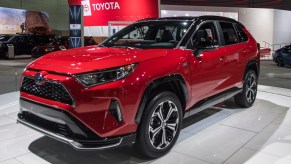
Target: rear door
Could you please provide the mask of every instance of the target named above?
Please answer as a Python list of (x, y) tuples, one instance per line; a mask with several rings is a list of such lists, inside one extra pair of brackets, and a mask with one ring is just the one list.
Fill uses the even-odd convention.
[(191, 70), (191, 78), (192, 104), (194, 104), (201, 100), (214, 95), (221, 92), (223, 83), (227, 76), (227, 72), (224, 72), (224, 64), (223, 64), (225, 56), (225, 47), (220, 46), (217, 25), (214, 21), (209, 21), (202, 24), (195, 33), (190, 41), (188, 49), (189, 48), (193, 49), (193, 56), (190, 57), (189, 62)]
[(286, 50), (285, 48), (286, 53), (284, 54), (286, 54), (284, 58), (285, 58), (284, 63), (288, 65), (291, 65), (291, 46), (286, 46)]
[(231, 22), (219, 22), (220, 27), (221, 35), (223, 38), (223, 44), (225, 48), (226, 52), (224, 60), (224, 64), (223, 71), (229, 76), (225, 78), (224, 85), (225, 86), (227, 90), (228, 89), (241, 84), (246, 64), (245, 60), (247, 60), (249, 51), (247, 42), (248, 38), (245, 35), (241, 29), (237, 31), (238, 25)]

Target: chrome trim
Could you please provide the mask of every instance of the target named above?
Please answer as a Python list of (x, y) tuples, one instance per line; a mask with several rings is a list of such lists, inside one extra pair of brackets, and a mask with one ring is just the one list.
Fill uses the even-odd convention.
[(120, 138), (120, 141), (117, 143), (112, 145), (97, 147), (87, 147), (78, 142), (64, 137), (51, 132), (36, 126), (25, 121), (20, 119), (17, 119), (17, 123), (19, 123), (31, 128), (40, 132), (44, 134), (49, 137), (50, 137), (59, 141), (70, 145), (74, 147), (75, 149), (80, 150), (94, 150), (105, 149), (115, 147), (120, 145), (123, 139), (124, 138)]
[[(49, 80), (45, 79), (45, 82), (53, 83), (61, 85), (66, 91), (69, 95), (71, 98), (73, 102), (73, 104), (72, 105), (68, 104), (66, 105), (69, 105), (73, 107), (74, 109), (76, 106), (75, 99), (74, 98), (67, 88), (59, 81), (57, 81)], [(23, 76), (22, 79), (21, 86), (22, 88), (23, 79), (26, 77), (34, 80), (34, 77), (32, 76)], [(60, 102), (61, 103), (65, 104), (66, 103)], [(51, 100), (54, 101), (56, 100)], [(49, 98), (48, 100), (50, 100)]]

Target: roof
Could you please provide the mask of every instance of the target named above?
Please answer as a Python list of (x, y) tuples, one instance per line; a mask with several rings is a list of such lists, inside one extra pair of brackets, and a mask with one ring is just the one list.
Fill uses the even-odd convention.
[(142, 21), (146, 21), (163, 20), (168, 20), (185, 21), (197, 21), (202, 20), (200, 21), (213, 20), (228, 21), (230, 22), (237, 23), (243, 27), (244, 27), (241, 23), (231, 18), (219, 16), (205, 15), (206, 16), (201, 16), (193, 17), (189, 16), (173, 17), (169, 17), (155, 18), (151, 18), (140, 20)]

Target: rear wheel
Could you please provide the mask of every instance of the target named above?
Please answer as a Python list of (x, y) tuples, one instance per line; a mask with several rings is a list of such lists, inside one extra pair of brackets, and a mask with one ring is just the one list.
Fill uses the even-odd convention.
[(282, 57), (277, 57), (276, 62), (277, 66), (282, 67), (284, 66), (284, 63)]
[(252, 70), (249, 70), (246, 75), (244, 81), (243, 87), (243, 91), (235, 96), (234, 97), (236, 104), (241, 107), (245, 107), (244, 108), (252, 106), (256, 98), (257, 92), (257, 77), (256, 73)]
[(146, 108), (141, 121), (139, 127), (137, 134), (137, 139), (135, 144), (135, 148), (143, 155), (150, 158), (157, 158), (169, 152), (176, 142), (180, 132), (182, 121), (182, 109), (181, 104), (179, 100), (176, 95), (171, 92), (166, 91), (161, 93), (160, 93), (153, 97), (149, 102)]

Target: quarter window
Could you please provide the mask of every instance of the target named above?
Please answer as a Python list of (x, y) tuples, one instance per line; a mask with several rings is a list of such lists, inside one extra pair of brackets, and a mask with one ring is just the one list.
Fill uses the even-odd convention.
[(248, 40), (248, 38), (244, 31), (242, 29), (239, 25), (235, 24), (235, 26), (237, 30), (237, 34), (239, 38), (240, 43), (241, 42), (244, 42)]
[(232, 23), (222, 22), (220, 22), (220, 24), (223, 34), (225, 42), (226, 45), (230, 45), (234, 44), (239, 43), (239, 39), (237, 35), (236, 36), (236, 32)]

